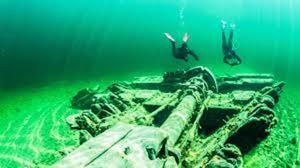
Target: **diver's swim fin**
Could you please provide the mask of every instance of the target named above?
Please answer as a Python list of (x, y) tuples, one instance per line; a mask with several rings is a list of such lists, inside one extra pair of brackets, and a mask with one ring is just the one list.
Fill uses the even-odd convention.
[(183, 40), (184, 44), (185, 43), (189, 40), (189, 35), (186, 33), (185, 33), (182, 40)]
[(167, 38), (172, 42), (175, 42), (174, 38), (168, 33), (164, 33)]

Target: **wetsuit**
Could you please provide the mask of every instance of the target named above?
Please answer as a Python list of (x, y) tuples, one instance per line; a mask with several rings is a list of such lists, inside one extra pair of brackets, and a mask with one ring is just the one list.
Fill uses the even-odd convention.
[(233, 41), (232, 43), (233, 37), (233, 30), (230, 31), (230, 35), (227, 43), (226, 38), (226, 36), (224, 30), (222, 30), (222, 47), (224, 56), (223, 61), (223, 62), (232, 66), (238, 65), (242, 63), (241, 59), (236, 53), (233, 49)]
[(183, 43), (181, 47), (180, 48), (176, 48), (176, 46), (175, 42), (171, 42), (172, 46), (172, 53), (174, 57), (178, 59), (182, 59), (186, 61), (188, 61), (188, 55), (192, 55), (193, 56), (195, 60), (199, 60), (199, 58), (193, 51), (188, 48), (186, 43)]

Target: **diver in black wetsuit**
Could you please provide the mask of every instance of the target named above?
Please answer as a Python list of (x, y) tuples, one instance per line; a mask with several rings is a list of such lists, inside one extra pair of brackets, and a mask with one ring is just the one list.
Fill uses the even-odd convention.
[(199, 58), (193, 51), (188, 48), (187, 43), (187, 42), (189, 38), (188, 34), (186, 33), (183, 38), (183, 42), (181, 47), (177, 48), (176, 47), (176, 42), (172, 36), (168, 33), (165, 33), (165, 36), (170, 40), (172, 47), (172, 53), (175, 58), (185, 60), (183, 61), (188, 61), (188, 55), (192, 55), (194, 58), (194, 59), (198, 61), (199, 59)]
[(227, 43), (225, 32), (226, 24), (226, 22), (222, 20), (221, 22), (222, 26), (222, 48), (224, 56), (223, 61), (223, 62), (232, 66), (238, 65), (242, 63), (241, 59), (236, 53), (233, 48), (233, 33), (235, 26), (236, 25), (232, 24), (231, 25), (230, 35)]

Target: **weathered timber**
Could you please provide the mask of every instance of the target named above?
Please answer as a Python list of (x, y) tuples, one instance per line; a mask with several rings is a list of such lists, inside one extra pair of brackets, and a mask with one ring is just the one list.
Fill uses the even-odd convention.
[(110, 86), (105, 90), (101, 91), (97, 89), (83, 89), (72, 100), (74, 108), (83, 109), (80, 113), (67, 118), (67, 122), (72, 129), (80, 131), (80, 146), (60, 161), (53, 167), (87, 167), (91, 168), (104, 167), (225, 167), (243, 167), (243, 155), (256, 146), (262, 139), (266, 138), (277, 120), (273, 108), (279, 100), (279, 96), (283, 89), (284, 83), (275, 81), (273, 75), (265, 74), (240, 74), (229, 76), (223, 76), (216, 78), (209, 69), (202, 67), (196, 67), (191, 69), (165, 73), (163, 77), (143, 77), (130, 83), (117, 83)]

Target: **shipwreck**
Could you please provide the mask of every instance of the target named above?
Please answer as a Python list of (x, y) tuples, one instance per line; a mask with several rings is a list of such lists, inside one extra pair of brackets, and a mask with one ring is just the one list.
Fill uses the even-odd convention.
[(157, 168), (170, 167), (201, 167), (214, 168), (220, 167), (237, 168), (243, 166), (243, 156), (253, 148), (268, 135), (277, 122), (273, 108), (278, 102), (285, 83), (276, 81), (271, 74), (238, 74), (231, 76), (221, 76), (217, 77), (207, 68), (199, 66), (188, 70), (179, 70), (175, 72), (167, 72), (163, 76), (151, 77), (142, 77), (130, 82), (122, 82), (113, 84), (103, 91), (98, 88), (88, 88), (80, 90), (71, 100), (72, 108), (81, 109), (80, 113), (68, 117), (66, 121), (74, 131), (79, 131), (80, 146), (56, 163), (52, 167), (85, 167), (89, 168), (108, 167), (153, 167)]

